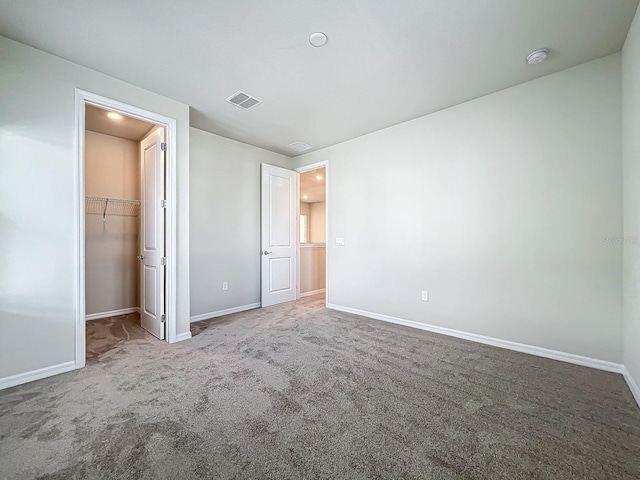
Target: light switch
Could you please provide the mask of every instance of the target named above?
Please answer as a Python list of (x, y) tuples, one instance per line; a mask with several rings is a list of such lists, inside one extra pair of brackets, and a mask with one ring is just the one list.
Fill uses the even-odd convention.
[(344, 238), (341, 238), (337, 237), (336, 240), (336, 245), (340, 246), (344, 246), (345, 245), (345, 241)]

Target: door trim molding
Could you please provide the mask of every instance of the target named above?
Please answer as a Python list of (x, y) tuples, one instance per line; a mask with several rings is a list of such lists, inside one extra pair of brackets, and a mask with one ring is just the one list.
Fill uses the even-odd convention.
[(165, 270), (167, 287), (166, 300), (167, 342), (172, 343), (179, 341), (177, 333), (177, 207), (177, 120), (80, 89), (76, 87), (75, 92), (75, 185), (76, 207), (74, 211), (76, 230), (74, 277), (75, 311), (76, 322), (75, 331), (75, 368), (85, 367), (86, 357), (85, 318), (86, 314), (85, 293), (85, 137), (85, 105), (89, 104), (101, 108), (110, 110), (164, 127), (166, 132), (166, 197), (168, 204), (166, 222), (166, 238), (165, 249), (167, 257), (167, 264)]
[[(295, 170), (298, 174), (325, 167), (325, 288), (321, 290), (326, 291), (325, 306), (329, 306), (329, 254), (332, 249), (329, 243), (329, 223), (330, 201), (329, 191), (330, 173), (329, 160), (324, 160), (296, 168)], [(298, 245), (297, 254), (298, 258), (297, 279), (297, 297), (298, 299), (304, 296), (300, 291), (300, 250), (299, 235), (297, 235)], [(299, 188), (300, 182), (298, 182), (297, 216), (299, 220), (300, 196), (300, 190)], [(299, 224), (298, 229), (299, 232)]]

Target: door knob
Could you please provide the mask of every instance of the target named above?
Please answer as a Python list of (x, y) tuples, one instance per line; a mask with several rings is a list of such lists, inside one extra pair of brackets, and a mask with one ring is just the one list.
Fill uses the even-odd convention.
[(139, 260), (143, 260), (144, 259), (144, 255), (138, 255), (137, 257)]
[(272, 253), (273, 252), (264, 251), (263, 253), (264, 255), (268, 255)]

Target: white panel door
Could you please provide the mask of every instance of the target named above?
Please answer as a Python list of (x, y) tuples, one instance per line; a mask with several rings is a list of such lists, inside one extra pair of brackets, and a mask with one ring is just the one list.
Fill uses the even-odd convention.
[(297, 299), (297, 221), (298, 173), (293, 171), (262, 163), (261, 205), (261, 302), (264, 307)]
[(165, 332), (163, 316), (165, 312), (165, 268), (163, 264), (165, 248), (165, 210), (161, 203), (164, 198), (165, 172), (165, 153), (162, 149), (162, 143), (164, 139), (164, 128), (158, 128), (141, 141), (141, 193), (140, 230), (139, 234), (140, 244), (140, 290), (141, 326), (150, 333), (160, 339), (165, 339)]

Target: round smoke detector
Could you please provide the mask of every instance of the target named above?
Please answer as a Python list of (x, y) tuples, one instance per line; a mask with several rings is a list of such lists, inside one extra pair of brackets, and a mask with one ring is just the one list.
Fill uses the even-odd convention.
[(531, 65), (539, 64), (544, 61), (548, 58), (549, 50), (545, 48), (546, 49), (540, 49), (535, 51), (531, 53), (527, 56), (527, 63)]
[(315, 32), (310, 35), (309, 40), (310, 44), (315, 47), (321, 47), (325, 45), (328, 41), (328, 38), (324, 33), (320, 32)]

